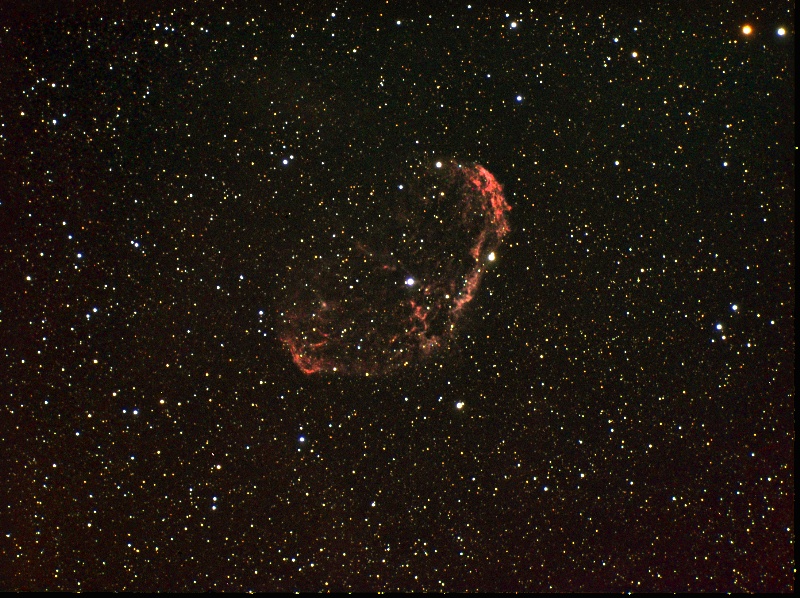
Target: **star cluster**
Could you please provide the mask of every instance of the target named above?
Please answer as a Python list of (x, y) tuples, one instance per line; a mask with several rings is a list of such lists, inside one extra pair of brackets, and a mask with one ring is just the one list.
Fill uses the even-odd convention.
[[(2, 480), (0, 531), (0, 589), (11, 590), (793, 591), (794, 577), (794, 4), (687, 8), (647, 3), (623, 10), (539, 6), (511, 11), (461, 3), (411, 10), (406, 3), (248, 8), (221, 1), (184, 7), (34, 2), (0, 10), (0, 353)], [(283, 306), (328, 252), (346, 264), (361, 252), (357, 240), (378, 230), (392, 190), (404, 193), (411, 181), (390, 178), (385, 167), (421, 157), (441, 164), (452, 157), (485, 167), (499, 182), (512, 209), (503, 245), (479, 256), (483, 276), (452, 345), (436, 357), (376, 378), (305, 374), (278, 338)], [(428, 284), (421, 272), (399, 272), (397, 292), (412, 296)]]

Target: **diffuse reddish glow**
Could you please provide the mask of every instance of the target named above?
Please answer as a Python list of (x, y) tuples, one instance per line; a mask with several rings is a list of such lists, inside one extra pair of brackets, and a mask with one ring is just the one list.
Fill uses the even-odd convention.
[(483, 252), (483, 247), (486, 241), (486, 230), (480, 232), (480, 234), (475, 244), (472, 248), (470, 252), (471, 256), (477, 261), (480, 260), (481, 255)]
[[(504, 199), (502, 185), (481, 165), (461, 167), (452, 161), (450, 176), (459, 177), (463, 185), (463, 206), (454, 205), (453, 209), (461, 209), (462, 226), (474, 236), (467, 254), (473, 259), (467, 270), (454, 278), (434, 280), (418, 288), (416, 296), (391, 305), (371, 304), (373, 309), (400, 324), (399, 330), (390, 326), (385, 330), (379, 324), (372, 330), (362, 328), (358, 334), (353, 334), (352, 323), (364, 317), (364, 312), (349, 312), (354, 308), (325, 300), (305, 314), (296, 312), (286, 320), (287, 330), (282, 339), (296, 365), (304, 374), (337, 373), (369, 375), (385, 372), (413, 361), (414, 356), (427, 356), (448, 345), (467, 305), (474, 299), (485, 271), (484, 261), (510, 229), (506, 214), (511, 208)], [(356, 242), (355, 249), (374, 262), (378, 271), (397, 271), (396, 264), (382, 262), (380, 255)]]
[(466, 304), (471, 302), (477, 289), (479, 286), (482, 275), (482, 269), (477, 268), (471, 272), (459, 296), (454, 301), (452, 312), (454, 316), (458, 316)]
[(480, 165), (475, 165), (470, 181), (473, 186), (480, 191), (483, 197), (487, 213), (492, 216), (493, 220), (498, 227), (495, 232), (500, 237), (507, 233), (509, 229), (508, 223), (504, 213), (510, 211), (511, 207), (505, 200), (502, 187), (490, 172)]
[(326, 369), (324, 361), (313, 357), (307, 354), (303, 349), (298, 339), (286, 337), (282, 339), (289, 351), (293, 361), (302, 372), (308, 375), (318, 373)]

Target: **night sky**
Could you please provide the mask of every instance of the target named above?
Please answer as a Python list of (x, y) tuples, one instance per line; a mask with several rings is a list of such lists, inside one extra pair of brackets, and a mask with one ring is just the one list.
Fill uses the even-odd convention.
[[(503, 10), (474, 3), (377, 4), (269, 3), (257, 10), (222, 2), (181, 6), (33, 2), (0, 11), (0, 590), (649, 590), (792, 591), (794, 586), (794, 94), (794, 3), (725, 3), (725, 10), (636, 3), (625, 9), (573, 5)], [(472, 284), (458, 248), (475, 246), (478, 232), (457, 227), (452, 209), (413, 209), (415, 197), (434, 188), (413, 166), (439, 162), (492, 173), (508, 204), (508, 232), (473, 264), (481, 279), (454, 321), (441, 316), (435, 326), (452, 337), (427, 355), (410, 347), (407, 360), (385, 351), (389, 327), (418, 334), (385, 306), (423, 296), (434, 278)], [(344, 312), (363, 337), (375, 338), (369, 368), (344, 335), (324, 357), (352, 365), (348, 372), (313, 366), (309, 321)], [(401, 246), (428, 269), (415, 271), (391, 249)], [(406, 237), (385, 224), (402, 212)], [(370, 284), (356, 283), (358, 263)]]

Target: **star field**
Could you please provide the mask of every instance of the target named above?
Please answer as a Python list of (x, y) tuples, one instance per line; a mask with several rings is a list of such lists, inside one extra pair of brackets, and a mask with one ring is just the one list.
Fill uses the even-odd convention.
[[(0, 406), (0, 590), (257, 591), (794, 591), (794, 3), (710, 8), (643, 4), (629, 9), (530, 6), (513, 12), (477, 4), (323, 4), (307, 9), (277, 2), (250, 9), (225, 2), (182, 6), (34, 2), (0, 10)], [(434, 355), (378, 377), (307, 373), (296, 365), (279, 334), (293, 296), (336, 263), (338, 300), (318, 301), (319, 312), (364, 301), (364, 289), (351, 274), (367, 237), (380, 249), (395, 193), (411, 193), (414, 161), (481, 164), (496, 178), (511, 209), (503, 243), (475, 256), (480, 271), (451, 343)], [(425, 291), (429, 275), (398, 269), (393, 292), (404, 298)], [(420, 256), (449, 234), (441, 214), (414, 215), (443, 228), (440, 236), (412, 240)]]

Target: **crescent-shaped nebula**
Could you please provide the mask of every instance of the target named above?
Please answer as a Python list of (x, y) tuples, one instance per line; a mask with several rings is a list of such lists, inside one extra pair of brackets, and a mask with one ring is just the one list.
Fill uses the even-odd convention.
[(381, 192), (370, 191), (368, 206), (359, 213), (357, 231), (345, 238), (345, 245), (331, 245), (309, 262), (280, 311), (279, 325), (280, 337), (296, 366), (306, 374), (379, 375), (422, 360), (450, 345), (462, 316), (475, 295), (489, 262), (493, 261), (499, 244), (510, 228), (506, 213), (511, 209), (504, 197), (502, 185), (482, 165), (439, 160), (412, 163), (403, 170), (395, 183), (385, 185)]

